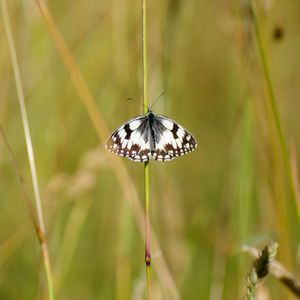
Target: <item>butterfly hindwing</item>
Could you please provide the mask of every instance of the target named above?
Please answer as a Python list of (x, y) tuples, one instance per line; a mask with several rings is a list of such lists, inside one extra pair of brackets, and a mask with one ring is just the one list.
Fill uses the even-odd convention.
[(134, 118), (125, 123), (113, 132), (106, 143), (106, 148), (113, 153), (117, 155), (122, 156), (135, 161), (139, 162), (143, 162), (148, 161), (151, 155), (149, 132), (150, 131), (148, 118), (145, 115)]
[(184, 127), (172, 120), (164, 116), (156, 116), (153, 125), (153, 129), (155, 137), (155, 147), (153, 155), (153, 158), (160, 161), (166, 161), (171, 160), (178, 156), (186, 154), (194, 150), (198, 146), (195, 139), (190, 132), (187, 131)]

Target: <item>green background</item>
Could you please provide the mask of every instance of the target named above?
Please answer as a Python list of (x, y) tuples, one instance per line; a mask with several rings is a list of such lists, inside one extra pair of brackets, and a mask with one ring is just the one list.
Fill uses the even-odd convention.
[[(299, 204), (291, 191), (291, 179), (299, 201), (299, 159), (300, 135), (299, 131), (300, 93), (300, 3), (296, 1), (260, 1), (256, 7), (282, 130), (292, 171), (288, 173), (284, 163), (287, 156), (281, 150), (268, 90), (247, 1), (162, 0), (148, 2), (148, 92), (151, 105), (163, 90), (164, 95), (153, 108), (155, 113), (166, 115), (184, 125), (197, 139), (199, 148), (193, 153), (166, 163), (150, 162), (151, 189), (151, 223), (160, 247), (152, 247), (153, 265), (153, 300), (174, 299), (177, 290), (181, 299), (241, 299), (246, 289), (245, 277), (251, 269), (252, 259), (240, 249), (242, 243), (261, 248), (273, 239), (279, 243), (278, 258), (293, 274), (300, 276), (299, 235)], [(105, 299), (128, 300), (144, 299), (145, 283), (144, 244), (137, 218), (142, 218), (137, 203), (143, 206), (143, 165), (119, 158), (116, 166), (114, 156), (104, 149), (104, 136), (132, 117), (142, 113), (142, 86), (141, 1), (102, 0), (48, 1), (48, 9), (60, 33), (70, 50), (64, 58), (73, 56), (87, 84), (103, 122), (101, 139), (97, 134), (72, 78), (74, 71), (69, 72), (52, 36), (51, 28), (47, 27), (34, 1), (9, 0), (8, 6), (27, 107), (47, 233), (56, 299)], [(0, 122), (24, 179), (24, 187), (20, 184), (2, 135), (0, 141), (0, 299), (47, 299), (47, 286), (39, 244), (33, 228), (23, 188), (27, 189), (33, 202), (32, 185), (20, 112), (2, 14), (0, 28)], [(265, 281), (260, 292), (265, 294), (264, 299), (295, 299), (280, 282), (270, 276)], [(123, 176), (124, 166), (130, 176)]]

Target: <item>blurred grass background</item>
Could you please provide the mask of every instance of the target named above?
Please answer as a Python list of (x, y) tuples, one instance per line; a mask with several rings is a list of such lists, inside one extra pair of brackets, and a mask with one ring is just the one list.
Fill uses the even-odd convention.
[[(247, 1), (227, 1), (165, 0), (148, 3), (149, 96), (152, 101), (164, 90), (166, 95), (154, 106), (155, 113), (168, 115), (188, 128), (198, 140), (198, 149), (190, 155), (168, 163), (151, 162), (151, 222), (160, 247), (153, 249), (153, 264), (160, 270), (162, 257), (166, 260), (169, 273), (182, 299), (240, 299), (245, 289), (245, 277), (251, 266), (251, 259), (239, 251), (242, 243), (261, 247), (274, 238), (279, 244), (279, 260), (299, 278), (300, 260), (299, 246), (300, 232), (298, 208), (289, 183), (270, 105), (263, 72)], [(143, 205), (143, 166), (123, 159), (116, 164), (97, 134), (69, 72), (34, 1), (9, 0), (8, 6), (24, 88), (42, 198), (57, 299), (143, 299), (145, 286), (144, 245), (136, 219), (127, 182), (115, 179), (125, 166)], [(49, 11), (60, 33), (67, 44), (88, 86), (107, 127), (111, 131), (128, 119), (141, 113), (142, 80), (141, 73), (141, 1), (131, 1), (57, 1), (47, 2)], [(5, 144), (0, 140), (0, 299), (47, 299), (47, 290), (39, 245), (33, 229), (22, 190)], [(299, 123), (300, 65), (300, 6), (299, 2), (259, 1), (257, 8), (283, 133), (288, 147), (295, 191), (299, 196), (298, 162), (300, 143)], [(4, 25), (0, 21), (0, 121), (25, 180), (25, 185), (31, 192), (31, 181), (24, 137)], [(279, 283), (271, 277), (266, 280), (264, 299), (296, 299)], [(174, 299), (166, 283), (169, 279), (154, 272), (153, 299)], [(135, 101), (126, 101), (126, 97), (133, 97)]]

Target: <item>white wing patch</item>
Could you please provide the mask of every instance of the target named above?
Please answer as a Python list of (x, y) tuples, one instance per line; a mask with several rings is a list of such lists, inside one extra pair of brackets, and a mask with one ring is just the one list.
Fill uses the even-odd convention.
[(172, 130), (174, 125), (172, 124), (175, 124), (171, 121), (167, 119), (163, 119), (162, 122), (162, 123), (167, 129)]
[(140, 120), (134, 120), (130, 122), (129, 125), (130, 129), (133, 131), (139, 127), (141, 123)]

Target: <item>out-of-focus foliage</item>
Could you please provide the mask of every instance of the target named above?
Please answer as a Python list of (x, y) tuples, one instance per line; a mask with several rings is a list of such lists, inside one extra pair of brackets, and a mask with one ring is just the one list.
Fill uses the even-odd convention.
[[(162, 0), (149, 2), (148, 15), (149, 95), (152, 103), (163, 90), (165, 94), (153, 108), (156, 113), (168, 115), (188, 128), (198, 140), (198, 149), (191, 154), (168, 163), (151, 162), (151, 221), (161, 249), (153, 254), (153, 264), (159, 265), (159, 257), (163, 256), (182, 299), (238, 299), (245, 293), (245, 275), (249, 272), (250, 260), (239, 251), (242, 243), (260, 246), (274, 239), (279, 243), (278, 259), (290, 270), (300, 277), (299, 242), (300, 237), (298, 211), (291, 193), (271, 111), (250, 15), (245, 1)], [(57, 299), (114, 299), (119, 300), (142, 299), (145, 277), (143, 257), (143, 240), (129, 204), (112, 168), (110, 156), (104, 149), (104, 141), (99, 139), (71, 79), (34, 2), (10, 0), (8, 5), (24, 89), (41, 191)], [(141, 99), (142, 94), (141, 35), (141, 1), (96, 0), (61, 1), (48, 1), (48, 8), (73, 55), (84, 77), (108, 128), (112, 130), (128, 119), (142, 112)], [(47, 290), (39, 245), (33, 229), (22, 190), (5, 144), (0, 138), (0, 299), (46, 299)], [(300, 104), (300, 3), (296, 1), (260, 1), (257, 9), (281, 123), (291, 159), (295, 188), (299, 194), (298, 178), (300, 146), (299, 120)], [(31, 195), (31, 181), (21, 119), (4, 25), (0, 20), (0, 121)], [(142, 205), (143, 185), (143, 165), (122, 159), (133, 180)], [(270, 299), (293, 299), (290, 293), (272, 278), (267, 278), (265, 287)], [(164, 291), (164, 281), (154, 273), (153, 295), (155, 300), (168, 299)]]

